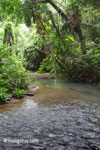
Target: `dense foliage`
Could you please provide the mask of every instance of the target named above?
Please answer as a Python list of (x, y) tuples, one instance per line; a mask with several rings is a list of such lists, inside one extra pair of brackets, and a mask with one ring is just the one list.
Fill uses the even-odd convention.
[(23, 89), (27, 89), (27, 85), (28, 85), (27, 83), (25, 70), (22, 65), (22, 63), (17, 57), (13, 55), (9, 55), (9, 52), (7, 48), (0, 48), (0, 90), (1, 88), (0, 93), (1, 91), (0, 98), (1, 96), (0, 100), (0, 104), (2, 100), (5, 101), (7, 101), (8, 97), (8, 95), (7, 96), (7, 98), (5, 94), (12, 94), (12, 96), (14, 92), (15, 94), (15, 89), (18, 88), (19, 90)]
[(15, 53), (13, 45), (14, 45), (14, 39), (13, 30), (10, 22), (6, 23), (3, 28), (5, 29), (4, 30), (1, 39), (2, 43), (0, 49), (0, 104), (7, 103), (10, 99), (12, 96), (18, 98), (24, 97), (23, 96), (25, 92), (24, 90), (26, 90), (28, 85), (27, 80), (26, 72), (23, 66), (22, 62), (19, 57), (16, 56)]
[(42, 63), (43, 57), (44, 59), (46, 55), (44, 55), (46, 54), (39, 50), (39, 47), (36, 46), (38, 45), (33, 44), (35, 45), (31, 46), (24, 50), (24, 56), (26, 60), (25, 67), (25, 68), (32, 71), (37, 71), (37, 69), (39, 68), (41, 61)]
[[(99, 63), (100, 57), (100, 30), (99, 17), (100, 17), (98, 5), (99, 1), (90, 0), (85, 1), (81, 0), (80, 1), (74, 0), (61, 0), (58, 2), (54, 0), (47, 0), (39, 1), (32, 0), (28, 1), (26, 0), (23, 4), (23, 12), (25, 21), (27, 26), (31, 26), (32, 22), (36, 24), (37, 29), (37, 33), (39, 36), (40, 43), (36, 42), (40, 45), (40, 50), (46, 54), (46, 57), (41, 64), (39, 70), (39, 72), (50, 71), (48, 72), (56, 74), (56, 76), (62, 76), (70, 80), (81, 82), (90, 82), (88, 83), (96, 82), (100, 82), (100, 61)], [(32, 59), (28, 60), (31, 62)], [(32, 54), (32, 56), (36, 56), (34, 55)], [(27, 10), (27, 12), (24, 11)], [(33, 65), (34, 67), (34, 62)]]

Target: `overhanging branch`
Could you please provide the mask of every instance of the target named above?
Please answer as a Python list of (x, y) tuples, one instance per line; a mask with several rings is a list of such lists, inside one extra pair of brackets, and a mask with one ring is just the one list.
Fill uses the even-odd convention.
[(33, 3), (48, 3), (62, 16), (68, 23), (69, 20), (62, 10), (51, 0), (45, 0), (41, 1), (37, 0), (39, 1), (35, 0), (32, 0)]
[[(42, 1), (38, 0), (32, 0), (33, 3), (47, 3), (51, 5), (62, 17), (63, 18), (64, 18), (67, 23), (68, 25), (69, 23), (69, 27), (71, 30), (71, 22), (70, 21), (61, 9), (51, 0), (42, 0), (44, 1), (40, 0)], [(84, 54), (86, 54), (86, 49), (84, 41), (83, 43), (84, 39), (84, 36), (83, 38), (82, 32), (80, 26), (80, 24), (76, 24), (78, 25), (74, 27), (73, 30), (73, 31), (77, 33), (78, 36), (81, 43), (81, 47), (83, 55)]]

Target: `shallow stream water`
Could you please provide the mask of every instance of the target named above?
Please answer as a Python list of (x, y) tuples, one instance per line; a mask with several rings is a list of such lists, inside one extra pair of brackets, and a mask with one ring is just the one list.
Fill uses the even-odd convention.
[(40, 88), (35, 92), (33, 97), (26, 97), (22, 100), (17, 103), (0, 106), (0, 150), (100, 150), (100, 89), (95, 86), (88, 85), (75, 83), (66, 82), (66, 81), (43, 79), (38, 79), (35, 84), (38, 84)]

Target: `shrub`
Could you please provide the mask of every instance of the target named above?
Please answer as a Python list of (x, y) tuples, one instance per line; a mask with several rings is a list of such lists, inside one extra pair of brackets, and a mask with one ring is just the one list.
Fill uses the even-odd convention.
[(37, 72), (40, 73), (46, 72), (50, 72), (53, 68), (53, 63), (51, 58), (49, 57), (45, 57), (47, 58), (44, 58), (40, 65), (40, 66)]
[(25, 65), (26, 69), (30, 70), (37, 71), (38, 67), (39, 69), (40, 64), (45, 57), (46, 57), (45, 53), (44, 53), (40, 50), (39, 49), (39, 48), (35, 43), (34, 46), (28, 47), (28, 48), (24, 50), (24, 56), (26, 60), (26, 61)]
[(8, 89), (3, 87), (4, 88), (0, 88), (0, 104), (4, 104), (8, 103), (9, 99), (10, 99), (10, 95), (7, 94)]
[(9, 52), (8, 54), (7, 49), (1, 49), (0, 52), (0, 87), (5, 87), (9, 89), (11, 91), (13, 91), (16, 87), (22, 89), (26, 89), (28, 85), (26, 72), (23, 66), (21, 61), (15, 56), (14, 55), (10, 56), (9, 57)]
[(21, 99), (19, 98), (23, 98), (24, 94), (25, 94), (25, 90), (16, 88), (13, 92), (13, 97)]
[(4, 86), (6, 90), (7, 89), (7, 91), (2, 91), (2, 89), (1, 92), (0, 99), (1, 103), (0, 104), (2, 104), (8, 101), (9, 98), (8, 93), (13, 93), (13, 92), (16, 88), (22, 90), (19, 94), (18, 98), (19, 98), (23, 97), (21, 96), (21, 92), (24, 90), (22, 89), (26, 90), (28, 86), (28, 82), (27, 78), (26, 71), (23, 66), (21, 60), (20, 60), (13, 54), (14, 55), (10, 55), (6, 48), (0, 48), (0, 89), (1, 89), (3, 88), (3, 90), (4, 90)]

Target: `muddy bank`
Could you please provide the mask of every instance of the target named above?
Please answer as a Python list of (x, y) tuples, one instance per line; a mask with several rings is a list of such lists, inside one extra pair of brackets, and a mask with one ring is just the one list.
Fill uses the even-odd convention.
[(39, 89), (39, 86), (34, 84), (35, 85), (31, 84), (30, 83), (29, 90), (23, 95), (25, 96), (21, 99), (17, 99), (12, 97), (9, 102), (9, 104), (17, 103), (21, 100), (22, 100), (27, 96), (34, 96), (34, 92), (38, 89)]

